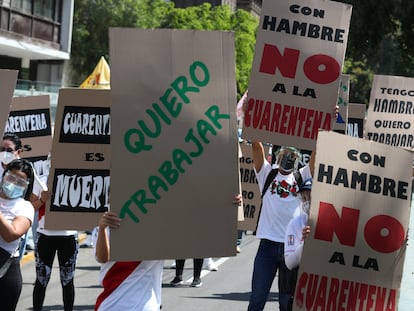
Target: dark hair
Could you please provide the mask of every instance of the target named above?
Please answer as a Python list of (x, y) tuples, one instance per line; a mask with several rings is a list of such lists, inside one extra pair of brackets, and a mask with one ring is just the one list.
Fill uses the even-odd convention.
[(3, 141), (5, 140), (9, 140), (13, 142), (15, 145), (15, 151), (22, 149), (22, 144), (21, 140), (19, 136), (13, 133), (5, 133), (3, 136)]
[(34, 173), (33, 168), (30, 162), (24, 159), (16, 159), (7, 164), (3, 172), (3, 176), (8, 172), (13, 170), (17, 170), (21, 171), (26, 174), (27, 178), (29, 182), (25, 195), (24, 199), (26, 200), (30, 200), (30, 197), (33, 191), (34, 177)]

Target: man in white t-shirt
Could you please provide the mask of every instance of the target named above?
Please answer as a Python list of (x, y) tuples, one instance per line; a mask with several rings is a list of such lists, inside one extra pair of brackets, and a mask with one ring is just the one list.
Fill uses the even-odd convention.
[[(280, 272), (289, 273), (284, 261), (284, 244), (286, 228), (289, 222), (299, 211), (301, 200), (298, 194), (300, 186), (297, 181), (294, 173), (297, 168), (300, 156), (299, 151), (292, 147), (281, 147), (276, 155), (277, 174), (271, 180), (267, 189), (263, 189), (268, 176), (272, 170), (272, 165), (266, 160), (263, 145), (259, 142), (252, 142), (253, 158), (254, 167), (260, 190), (264, 194), (262, 200), (262, 207), (260, 213), (256, 234), (260, 240), (260, 244), (255, 259), (252, 280), (252, 290), (249, 302), (248, 311), (254, 311), (263, 310), (265, 305), (274, 279), (278, 270)], [(289, 303), (291, 295), (282, 291), (283, 285), (279, 276), (279, 307), (281, 311), (285, 311), (289, 310)], [(307, 165), (298, 170), (302, 180), (306, 180), (312, 177), (310, 167)], [(313, 163), (313, 157), (311, 157), (311, 163)]]

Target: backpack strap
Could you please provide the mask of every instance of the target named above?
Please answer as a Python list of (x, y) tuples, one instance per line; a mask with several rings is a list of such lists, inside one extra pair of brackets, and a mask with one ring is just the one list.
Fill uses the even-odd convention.
[(278, 171), (277, 167), (276, 169), (272, 169), (267, 176), (266, 180), (265, 181), (264, 186), (262, 190), (261, 199), (264, 196), (271, 183), (276, 176), (278, 172)]
[(293, 172), (295, 179), (300, 190), (302, 189), (303, 185), (303, 179), (301, 174), (299, 170)]

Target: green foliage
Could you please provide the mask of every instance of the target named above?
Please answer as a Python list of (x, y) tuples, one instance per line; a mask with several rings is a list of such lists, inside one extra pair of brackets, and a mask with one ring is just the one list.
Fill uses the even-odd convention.
[(174, 8), (173, 3), (160, 0), (76, 0), (75, 5), (73, 36), (71, 57), (72, 79), (79, 85), (92, 71), (97, 62), (102, 54), (109, 62), (109, 44), (108, 31), (109, 27), (165, 28), (174, 29), (217, 30), (235, 32), (236, 66), (237, 89), (240, 97), (247, 89), (255, 45), (255, 33), (257, 28), (258, 20), (246, 11), (237, 10), (234, 14), (228, 6), (219, 6), (213, 7), (207, 3), (197, 6), (184, 9)]

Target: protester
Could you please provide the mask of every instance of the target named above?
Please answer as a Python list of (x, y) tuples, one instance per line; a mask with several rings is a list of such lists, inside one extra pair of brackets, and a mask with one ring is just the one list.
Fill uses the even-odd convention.
[(291, 311), (293, 306), (294, 295), (297, 279), (298, 268), (302, 255), (303, 246), (304, 240), (310, 232), (310, 228), (307, 224), (311, 202), (310, 195), (312, 183), (311, 179), (304, 182), (300, 190), (301, 204), (300, 213), (289, 222), (286, 229), (284, 255), (285, 263), (288, 269), (292, 271), (292, 273), (287, 275), (287, 279), (283, 279), (284, 275), (282, 273), (282, 283), (284, 283), (283, 292), (289, 295), (289, 301), (288, 310)]
[(285, 241), (285, 246), (284, 253), (285, 263), (288, 269), (292, 270), (298, 267), (301, 259), (302, 255), (304, 240), (310, 232), (310, 228), (307, 224), (310, 210), (311, 199), (310, 196), (312, 183), (312, 179), (307, 181), (305, 181), (300, 192), (302, 202), (301, 206), (300, 213), (289, 222), (286, 230)]
[[(193, 279), (190, 285), (192, 287), (201, 287), (202, 285), (201, 276), (200, 278), (204, 259), (202, 258), (193, 258)], [(185, 263), (185, 259), (176, 259), (175, 264), (176, 274), (174, 278), (170, 283), (173, 287), (179, 286), (183, 284), (183, 272)], [(233, 204), (239, 206), (242, 202), (242, 195), (237, 193), (233, 199)], [(207, 266), (210, 271), (217, 271), (218, 269), (214, 262), (212, 263), (215, 265), (209, 265)], [(207, 258), (207, 260), (211, 259), (212, 258)]]
[(5, 256), (11, 257), (10, 264), (4, 275), (0, 278), (0, 299), (1, 305), (0, 309), (4, 311), (15, 310), (22, 288), (22, 278), (17, 249), (19, 245), (20, 239), (29, 229), (33, 220), (34, 210), (32, 205), (29, 200), (30, 196), (32, 192), (34, 175), (30, 162), (22, 159), (16, 159), (5, 166), (0, 185), (0, 246)]
[[(3, 136), (1, 149), (0, 156), (1, 161), (0, 170), (0, 175), (1, 175), (5, 166), (10, 162), (15, 159), (19, 159), (23, 151), (22, 141), (19, 136), (13, 133), (5, 133)], [(21, 238), (19, 248), (19, 260), (22, 259), (26, 251), (26, 246), (28, 238), (29, 232)], [(38, 197), (32, 194), (30, 198), (31, 203), (35, 209), (35, 218), (37, 213), (37, 209), (43, 204), (38, 201)], [(36, 177), (36, 172), (34, 169), (34, 182), (33, 187), (35, 188), (38, 184)], [(32, 231), (35, 223), (37, 226), (37, 221), (34, 217), (32, 225)], [(33, 239), (35, 238), (33, 235)]]
[[(254, 262), (252, 281), (252, 290), (249, 302), (248, 311), (263, 310), (265, 305), (274, 279), (279, 269), (279, 276), (282, 272), (289, 274), (289, 271), (285, 265), (284, 260), (284, 243), (286, 227), (289, 222), (294, 216), (301, 203), (298, 193), (300, 184), (299, 185), (294, 173), (300, 157), (300, 153), (294, 147), (281, 147), (276, 156), (276, 161), (277, 171), (273, 171), (275, 176), (270, 176), (270, 185), (265, 187), (265, 183), (272, 170), (272, 165), (266, 160), (263, 146), (260, 142), (252, 141), (253, 157), (253, 163), (260, 190), (264, 195), (262, 199), (262, 206), (256, 231), (256, 235), (260, 240), (259, 247)], [(288, 310), (290, 295), (280, 291), (283, 286), (280, 276), (278, 279), (279, 291), (279, 309), (282, 311)], [(311, 172), (308, 165), (299, 169), (300, 176), (303, 181), (311, 178)]]
[[(33, 311), (38, 311), (42, 310), (47, 286), (50, 280), (55, 256), (57, 254), (60, 273), (60, 278), (62, 289), (64, 311), (73, 310), (75, 295), (74, 279), (78, 252), (79, 248), (78, 235), (77, 231), (73, 230), (49, 230), (44, 228), (45, 224), (45, 204), (50, 197), (49, 191), (42, 191), (41, 193), (37, 192), (38, 201), (42, 204), (38, 210), (39, 219), (38, 220), (37, 234), (35, 246), (36, 270), (36, 279), (33, 291)], [(42, 175), (42, 182), (46, 183), (48, 175)]]
[[(204, 259), (202, 258), (194, 258), (193, 261), (193, 280), (190, 286), (193, 287), (201, 287), (202, 285), (201, 279), (200, 277)], [(177, 258), (175, 267), (176, 273), (174, 279), (169, 283), (173, 286), (178, 286), (183, 284), (183, 272), (185, 263), (185, 259), (178, 259)]]
[(103, 291), (98, 297), (95, 306), (95, 311), (129, 310), (152, 311), (160, 310), (161, 302), (161, 292), (163, 265), (163, 260), (143, 261), (134, 261), (118, 262), (110, 261), (109, 229), (116, 229), (120, 227), (121, 221), (117, 215), (108, 211), (103, 214), (99, 222), (99, 226), (97, 240), (95, 244), (96, 248), (95, 256), (98, 262), (102, 263), (99, 276), (99, 281), (103, 287)]

